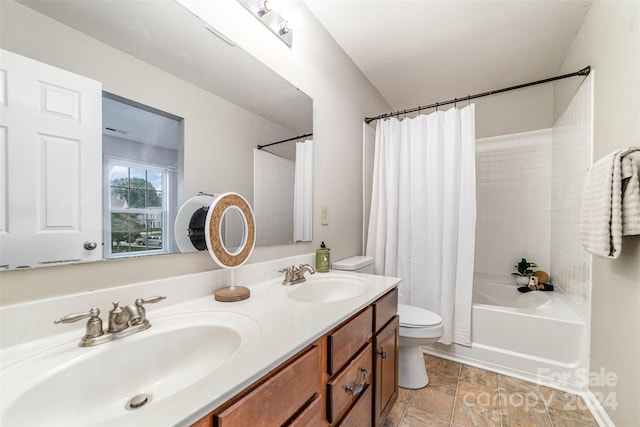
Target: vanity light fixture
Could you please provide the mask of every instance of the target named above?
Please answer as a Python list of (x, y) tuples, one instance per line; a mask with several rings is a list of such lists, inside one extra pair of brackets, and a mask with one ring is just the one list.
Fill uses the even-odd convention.
[(261, 17), (274, 10), (278, 10), (278, 4), (277, 0), (263, 0), (265, 1), (260, 1), (257, 10), (257, 14)]
[(288, 46), (291, 47), (293, 38), (293, 27), (290, 21), (284, 18), (281, 13), (281, 4), (279, 0), (238, 0), (239, 3), (245, 7), (248, 11), (274, 34)]

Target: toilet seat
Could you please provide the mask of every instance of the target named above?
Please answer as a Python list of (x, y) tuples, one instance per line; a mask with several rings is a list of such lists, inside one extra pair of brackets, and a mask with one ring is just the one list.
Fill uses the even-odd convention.
[(400, 327), (419, 328), (438, 325), (442, 322), (442, 318), (437, 314), (422, 308), (414, 306), (402, 304), (398, 304), (398, 311), (400, 318)]
[[(444, 329), (441, 317), (435, 313), (428, 310), (413, 306), (398, 304), (398, 308), (400, 327), (399, 333), (401, 340), (406, 339), (414, 339), (418, 340), (438, 338), (442, 336)], [(411, 340), (403, 340), (407, 342)]]

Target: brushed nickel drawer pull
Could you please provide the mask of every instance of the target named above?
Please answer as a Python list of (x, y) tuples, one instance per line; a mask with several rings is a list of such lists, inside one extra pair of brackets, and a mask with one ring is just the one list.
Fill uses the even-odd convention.
[(378, 351), (377, 350), (377, 354), (381, 355), (382, 359), (385, 359), (387, 357), (387, 353), (386, 349), (383, 348), (382, 350)]
[(347, 386), (345, 387), (346, 391), (350, 393), (353, 397), (354, 396), (361, 392), (364, 388), (364, 386), (366, 382), (366, 375), (369, 371), (365, 368), (361, 368), (360, 371), (363, 375), (362, 381), (358, 384), (354, 386)]

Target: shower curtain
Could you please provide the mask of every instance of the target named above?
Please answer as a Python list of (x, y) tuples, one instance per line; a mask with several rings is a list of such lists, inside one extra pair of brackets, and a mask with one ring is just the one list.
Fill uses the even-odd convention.
[(444, 332), (440, 343), (470, 345), (471, 304), (473, 280), (476, 212), (475, 185), (475, 104), (461, 109), (454, 108), (400, 121), (394, 118), (379, 122), (376, 131), (373, 188), (366, 254), (375, 258), (375, 273), (403, 278), (399, 288), (400, 302), (424, 308), (439, 314), (443, 318)]
[(296, 143), (296, 150), (294, 180), (294, 232), (293, 236), (295, 242), (312, 240), (312, 208), (313, 186), (313, 140), (309, 140)]

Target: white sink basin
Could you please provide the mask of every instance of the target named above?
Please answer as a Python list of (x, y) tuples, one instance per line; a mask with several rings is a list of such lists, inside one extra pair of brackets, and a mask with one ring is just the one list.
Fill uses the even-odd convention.
[[(56, 425), (127, 424), (127, 415), (150, 410), (155, 405), (163, 405), (162, 400), (185, 389), (206, 377), (214, 374), (235, 358), (240, 348), (251, 337), (260, 334), (257, 324), (245, 316), (224, 312), (199, 312), (150, 319), (153, 326), (149, 329), (121, 339), (89, 348), (78, 348), (75, 342), (62, 344), (3, 370), (1, 387), (3, 399), (0, 425)], [(148, 395), (146, 404), (132, 410), (128, 404), (131, 398), (141, 394)]]
[(358, 277), (347, 275), (342, 275), (329, 273), (331, 276), (312, 276), (307, 278), (307, 281), (297, 285), (287, 293), (289, 297), (297, 301), (315, 303), (328, 303), (342, 301), (362, 295), (371, 287), (367, 280)]

